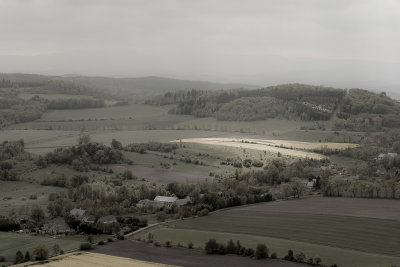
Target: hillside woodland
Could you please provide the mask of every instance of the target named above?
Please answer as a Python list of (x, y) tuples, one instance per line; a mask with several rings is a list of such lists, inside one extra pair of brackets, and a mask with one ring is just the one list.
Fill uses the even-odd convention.
[(343, 90), (328, 87), (299, 84), (288, 84), (253, 90), (240, 89), (226, 91), (205, 91), (197, 90), (174, 92), (169, 92), (163, 95), (150, 99), (145, 103), (156, 105), (176, 105), (170, 109), (170, 114), (184, 114), (199, 117), (213, 117), (221, 121), (249, 121), (264, 120), (270, 118), (310, 121), (323, 121), (334, 120), (334, 130), (375, 131), (385, 128), (394, 128), (400, 126), (400, 103), (390, 98), (384, 93), (379, 94), (360, 89)]

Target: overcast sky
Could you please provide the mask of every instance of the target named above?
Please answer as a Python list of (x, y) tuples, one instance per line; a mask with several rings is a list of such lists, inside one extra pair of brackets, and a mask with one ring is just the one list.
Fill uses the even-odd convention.
[(102, 0), (0, 0), (0, 72), (25, 72), (47, 74), (71, 74), (133, 77), (155, 75), (179, 78), (249, 83), (260, 85), (283, 82), (305, 82), (316, 84), (340, 85), (353, 83), (396, 88), (400, 81), (400, 1), (394, 0), (198, 0)]

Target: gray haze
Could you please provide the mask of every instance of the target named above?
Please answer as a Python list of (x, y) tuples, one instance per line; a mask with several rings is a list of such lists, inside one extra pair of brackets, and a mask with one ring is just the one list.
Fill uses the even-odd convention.
[(0, 0), (0, 72), (22, 72), (57, 75), (74, 74), (98, 76), (133, 77), (154, 75), (174, 78), (255, 84), (264, 86), (278, 83), (297, 82), (345, 87), (361, 87), (379, 90), (385, 90), (400, 94), (400, 1), (394, 0), (198, 0), (131, 0), (127, 1), (117, 0)]

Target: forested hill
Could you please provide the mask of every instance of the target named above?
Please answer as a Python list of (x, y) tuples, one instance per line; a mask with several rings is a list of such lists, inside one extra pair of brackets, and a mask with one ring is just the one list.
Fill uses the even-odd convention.
[(159, 105), (176, 104), (169, 113), (193, 115), (197, 117), (215, 117), (219, 120), (230, 121), (251, 121), (275, 118), (302, 120), (335, 120), (335, 125), (339, 128), (351, 129), (352, 124), (358, 125), (362, 122), (366, 129), (378, 129), (382, 127), (400, 127), (400, 104), (383, 93), (379, 94), (360, 89), (354, 89), (346, 90), (327, 87), (298, 84), (286, 84), (254, 90), (239, 89), (235, 90), (204, 91), (198, 90), (175, 92), (170, 92), (158, 97), (153, 98), (147, 101), (148, 104)]

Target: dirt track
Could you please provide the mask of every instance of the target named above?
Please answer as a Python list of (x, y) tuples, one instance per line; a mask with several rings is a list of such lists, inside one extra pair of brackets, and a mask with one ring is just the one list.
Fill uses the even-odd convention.
[(238, 208), (238, 210), (264, 211), (279, 212), (309, 213), (318, 214), (325, 214), (349, 216), (364, 217), (383, 219), (400, 220), (400, 200), (378, 199), (343, 198), (325, 197), (318, 197), (316, 198), (312, 198), (296, 200), (270, 202)]
[(264, 267), (294, 267), (299, 265), (287, 262), (281, 262), (270, 260), (258, 260), (232, 255), (207, 255), (201, 252), (186, 249), (182, 249), (159, 247), (155, 247), (152, 245), (145, 243), (126, 240), (111, 243), (104, 246), (99, 246), (92, 252), (122, 257), (124, 257), (153, 262), (188, 267), (220, 267), (224, 266), (235, 267), (245, 266)]

